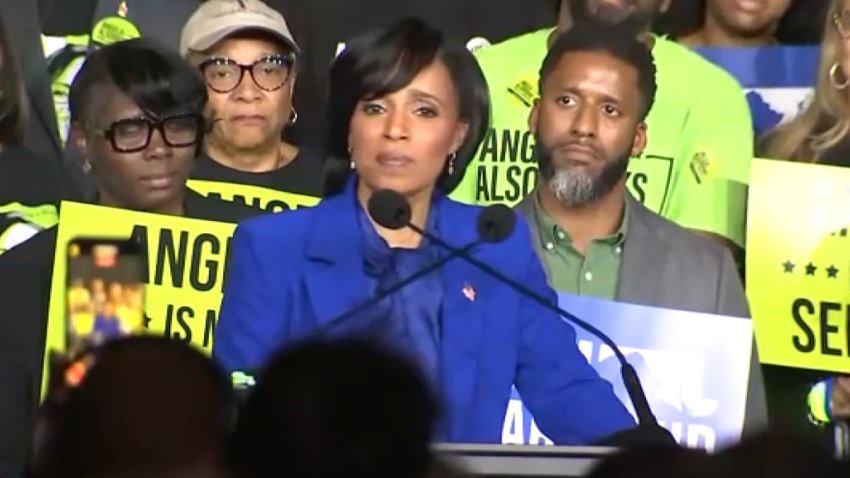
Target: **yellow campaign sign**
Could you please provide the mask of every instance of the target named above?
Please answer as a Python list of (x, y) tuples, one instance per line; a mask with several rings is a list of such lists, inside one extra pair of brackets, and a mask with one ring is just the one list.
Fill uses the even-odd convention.
[(271, 189), (252, 185), (194, 179), (190, 179), (187, 186), (206, 197), (215, 197), (226, 201), (238, 203), (268, 212), (279, 212), (313, 206), (319, 202), (320, 198)]
[(749, 194), (747, 244), (747, 292), (753, 316), (758, 349), (762, 363), (837, 372), (850, 372), (850, 246), (850, 169), (837, 167), (761, 159), (753, 161)]
[(234, 224), (139, 212), (64, 201), (59, 222), (57, 244), (55, 253), (45, 357), (45, 368), (50, 351), (64, 352), (66, 325), (66, 263), (69, 242), (75, 238), (135, 239), (147, 245), (148, 263), (145, 313), (148, 331), (198, 346), (207, 352), (211, 351), (221, 301), (225, 265), (230, 239), (235, 228)]

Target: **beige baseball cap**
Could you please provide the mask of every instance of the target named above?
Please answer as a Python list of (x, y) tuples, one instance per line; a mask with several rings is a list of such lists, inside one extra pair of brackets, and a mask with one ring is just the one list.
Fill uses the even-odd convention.
[(261, 30), (277, 37), (292, 48), (296, 53), (300, 53), (300, 49), (296, 43), (283, 16), (260, 0), (207, 0), (202, 3), (189, 19), (183, 28), (180, 41), (180, 54), (185, 57), (190, 51), (205, 51), (223, 39), (239, 31), (246, 30)]

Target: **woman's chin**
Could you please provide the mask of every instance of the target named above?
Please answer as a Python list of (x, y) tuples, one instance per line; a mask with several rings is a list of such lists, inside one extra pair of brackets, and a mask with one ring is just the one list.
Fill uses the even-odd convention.
[(404, 192), (410, 189), (412, 181), (408, 178), (402, 177), (397, 177), (385, 175), (381, 175), (380, 177), (365, 178), (361, 177), (361, 181), (365, 182), (365, 183), (370, 190), (375, 191), (385, 189), (391, 189), (397, 192), (404, 194)]

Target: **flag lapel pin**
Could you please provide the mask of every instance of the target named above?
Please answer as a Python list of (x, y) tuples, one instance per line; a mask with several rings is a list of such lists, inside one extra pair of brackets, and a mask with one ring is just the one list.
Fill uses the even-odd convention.
[(469, 301), (474, 302), (476, 294), (475, 290), (469, 283), (465, 283), (462, 290), (463, 295), (469, 300)]

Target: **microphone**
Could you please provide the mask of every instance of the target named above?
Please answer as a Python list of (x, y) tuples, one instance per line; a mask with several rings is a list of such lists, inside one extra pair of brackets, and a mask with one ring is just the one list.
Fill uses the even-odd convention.
[[(392, 190), (385, 189), (374, 192), (367, 203), (367, 209), (370, 217), (383, 227), (396, 230), (411, 226), (411, 210), (407, 201), (398, 193)], [(516, 216), (510, 208), (500, 204), (488, 206), (482, 210), (477, 219), (477, 231), (482, 242), (495, 243), (503, 241), (513, 232), (516, 222)], [(430, 240), (429, 236), (419, 231), (413, 226), (413, 230)], [(453, 253), (457, 252), (455, 247), (446, 245), (448, 250)]]
[[(368, 212), (375, 222), (390, 229), (410, 228), (427, 239), (451, 252), (492, 277), (506, 284), (518, 292), (580, 327), (598, 338), (611, 348), (621, 365), (621, 377), (637, 416), (639, 427), (643, 431), (649, 431), (651, 436), (644, 435), (645, 441), (653, 441), (676, 444), (669, 431), (660, 426), (652, 411), (636, 371), (613, 340), (597, 328), (554, 304), (550, 300), (487, 264), (473, 257), (466, 251), (460, 250), (434, 235), (410, 222), (411, 214), (410, 207), (406, 199), (400, 194), (391, 190), (382, 190), (374, 193), (368, 203)], [(515, 222), (515, 213), (505, 205), (488, 206), (489, 226), (494, 230), (500, 228), (497, 224), (508, 216)], [(619, 441), (637, 442), (641, 439), (633, 433), (629, 434), (624, 431), (613, 436)], [(481, 229), (485, 214), (479, 215), (479, 231)], [(502, 239), (508, 236), (513, 229), (513, 223), (509, 231)]]

